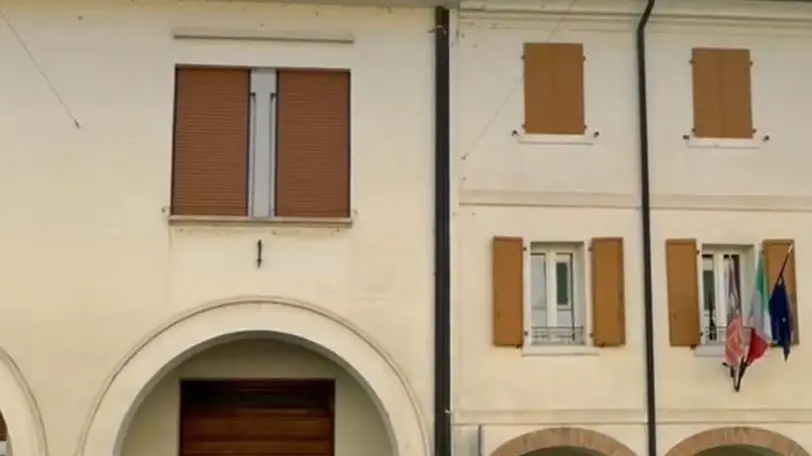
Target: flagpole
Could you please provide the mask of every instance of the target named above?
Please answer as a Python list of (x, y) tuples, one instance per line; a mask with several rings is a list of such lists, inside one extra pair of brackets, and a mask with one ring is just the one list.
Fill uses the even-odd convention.
[(789, 247), (784, 259), (780, 270), (778, 276), (777, 276), (773, 287), (771, 291), (775, 289), (783, 276), (790, 257), (792, 255), (794, 248), (794, 243), (789, 245)]
[[(778, 275), (773, 286), (770, 290), (770, 295), (767, 300), (771, 299), (772, 292), (778, 285), (783, 276), (790, 257), (793, 253), (794, 249), (794, 242), (789, 247), (784, 259)], [(740, 392), (741, 382), (744, 374), (749, 365), (746, 360), (746, 355), (741, 361), (739, 366), (737, 378), (734, 384), (734, 392)]]

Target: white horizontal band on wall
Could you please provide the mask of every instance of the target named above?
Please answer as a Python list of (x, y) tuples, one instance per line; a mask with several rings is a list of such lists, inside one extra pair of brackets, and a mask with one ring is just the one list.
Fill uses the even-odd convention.
[(266, 41), (308, 42), (323, 43), (335, 43), (352, 44), (355, 40), (354, 34), (347, 32), (313, 31), (291, 30), (241, 29), (234, 29), (210, 27), (195, 27), (179, 26), (172, 28), (172, 37), (177, 40), (190, 40), (194, 39), (205, 40), (243, 40)]

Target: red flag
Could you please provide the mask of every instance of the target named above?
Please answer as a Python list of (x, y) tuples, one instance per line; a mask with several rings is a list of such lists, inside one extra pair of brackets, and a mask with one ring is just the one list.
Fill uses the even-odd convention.
[(742, 337), (742, 320), (735, 262), (731, 259), (725, 272), (728, 324), (726, 329), (725, 348), (725, 364), (732, 369), (738, 368), (744, 356), (744, 345)]

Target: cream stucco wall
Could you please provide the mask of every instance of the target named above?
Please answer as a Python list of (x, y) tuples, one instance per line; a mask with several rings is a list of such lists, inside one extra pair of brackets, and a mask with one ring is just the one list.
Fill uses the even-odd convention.
[[(130, 378), (109, 380), (144, 338), (190, 309), (210, 303), (234, 301), (236, 296), (284, 296), (286, 301), (305, 302), (351, 324), (377, 346), (379, 361), (352, 360), (375, 368), (358, 376), (383, 378), (395, 368), (406, 382), (390, 381), (392, 390), (417, 406), (400, 403), (390, 418), (409, 413), (408, 436), (399, 452), (425, 453), (428, 424), (415, 418), (429, 415), (431, 404), (431, 180), (433, 148), (432, 10), (278, 4), (269, 2), (183, 2), (171, 0), (5, 0), (1, 6), (8, 23), (0, 20), (0, 194), (7, 195), (0, 207), (0, 314), (0, 344), (12, 357), (37, 402), (29, 401), (0, 369), (0, 393), (17, 453), (38, 456), (35, 446), (48, 444), (49, 456), (81, 455), (110, 456), (111, 448), (95, 446), (113, 442), (116, 430), (111, 421), (91, 426), (92, 418), (127, 409), (118, 399), (137, 396), (139, 386)], [(178, 63), (342, 67), (352, 71), (352, 145), (353, 225), (347, 228), (264, 225), (240, 226), (170, 226), (166, 215), (170, 194), (174, 64)], [(217, 30), (259, 30), (352, 36), (354, 42), (173, 40), (172, 29), (184, 25)], [(135, 357), (125, 370), (146, 381), (163, 364)], [(303, 335), (336, 343), (337, 326), (322, 326), (324, 333), (308, 334), (306, 315), (297, 321)], [(207, 322), (209, 333), (225, 333), (251, 326), (248, 317), (234, 328)], [(201, 326), (192, 341), (178, 342), (175, 348), (182, 351), (207, 338)], [(256, 268), (256, 240), (264, 242), (264, 265)], [(103, 398), (107, 387), (119, 392), (112, 403)], [(291, 328), (292, 322), (274, 319), (273, 324)], [(180, 352), (162, 354), (167, 362)]]
[(124, 441), (122, 456), (178, 456), (179, 400), (179, 381), (188, 378), (198, 379), (259, 378), (303, 378), (336, 379), (335, 455), (390, 456), (392, 451), (381, 416), (364, 389), (349, 373), (332, 361), (308, 349), (287, 343), (270, 340), (245, 340), (226, 343), (203, 351), (174, 369), (157, 384), (141, 405), (134, 417)]
[[(532, 1), (462, 3), (454, 52), (455, 184), (458, 203), (454, 219), (455, 309), (454, 410), (458, 455), (487, 454), (509, 439), (537, 429), (560, 426), (580, 426), (606, 433), (640, 454), (646, 454), (641, 231), (640, 227), (637, 92), (634, 29), (644, 1)], [(796, 2), (660, 1), (654, 11), (647, 40), (652, 202), (654, 304), (659, 442), (661, 454), (699, 430), (748, 423), (787, 435), (806, 447), (811, 448), (812, 400), (806, 386), (812, 376), (807, 334), (812, 314), (803, 310), (812, 295), (804, 280), (812, 266), (812, 247), (807, 236), (812, 228), (812, 188), (806, 175), (811, 163), (805, 124), (812, 101), (807, 81), (812, 67), (809, 5)], [(785, 364), (776, 353), (747, 372), (740, 394), (734, 393), (719, 357), (701, 357), (689, 349), (668, 346), (664, 241), (669, 238), (695, 238), (705, 243), (758, 244), (765, 238), (795, 238), (801, 343)], [(623, 348), (574, 350), (556, 348), (530, 356), (519, 349), (492, 346), (491, 239), (496, 236), (521, 236), (528, 241), (574, 241), (588, 243), (591, 237), (622, 236), (625, 242), (626, 342)], [(557, 142), (523, 135), (522, 43), (549, 41), (584, 43), (587, 138), (578, 142)], [(702, 144), (682, 139), (692, 128), (691, 47), (746, 47), (752, 51), (753, 107), (758, 141)], [(483, 446), (477, 444), (477, 426), (482, 426)]]

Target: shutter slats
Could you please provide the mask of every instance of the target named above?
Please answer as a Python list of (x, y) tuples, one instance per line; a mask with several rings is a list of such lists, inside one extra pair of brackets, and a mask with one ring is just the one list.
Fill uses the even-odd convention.
[(692, 61), (694, 135), (699, 138), (738, 139), (751, 139), (753, 134), (750, 51), (745, 49), (726, 49), (696, 48), (692, 51)]
[(318, 70), (279, 70), (278, 75), (279, 86), (276, 191), (276, 215), (286, 217), (350, 217), (350, 74), (346, 71)]
[(583, 47), (580, 43), (525, 43), (523, 52), (524, 66), (524, 102), (525, 116), (524, 129), (527, 134), (583, 134), (585, 130)]
[(523, 345), (524, 337), (523, 307), (524, 295), (524, 248), (522, 239), (513, 237), (495, 237), (492, 242), (493, 333), (493, 344), (497, 346), (519, 347)]
[(176, 104), (173, 161), (172, 213), (176, 215), (242, 216), (247, 215), (247, 188), (249, 104), (250, 76), (248, 70), (214, 68), (178, 68), (176, 72)]
[(668, 239), (666, 243), (666, 263), (669, 327), (670, 345), (677, 347), (694, 347), (699, 345), (701, 341), (699, 306), (699, 294), (697, 250), (697, 242), (693, 239)]
[(699, 138), (718, 138), (722, 136), (723, 124), (722, 100), (720, 96), (721, 92), (722, 57), (720, 50), (694, 48), (692, 52), (692, 71), (694, 135)]
[(722, 60), (722, 75), (721, 86), (722, 90), (723, 122), (722, 138), (749, 139), (753, 137), (752, 104), (751, 95), (751, 69), (750, 50), (729, 49), (723, 51)]
[[(762, 246), (764, 251), (764, 263), (767, 280), (768, 293), (772, 290), (778, 278), (779, 273), (790, 246), (793, 245), (794, 241), (785, 239), (767, 239), (762, 242)], [(799, 326), (796, 273), (795, 262), (795, 253), (793, 252), (788, 258), (786, 267), (784, 273), (785, 284), (790, 301), (791, 306), (793, 330), (792, 339), (792, 345), (799, 345)]]
[(592, 316), (592, 332), (595, 345), (601, 347), (621, 346), (625, 344), (625, 287), (623, 238), (594, 238), (591, 245)]
[(555, 129), (552, 133), (579, 135), (585, 133), (584, 96), (584, 57), (582, 44), (568, 43), (555, 43), (553, 50), (555, 57), (554, 77), (555, 99), (554, 107), (557, 111), (555, 117)]

